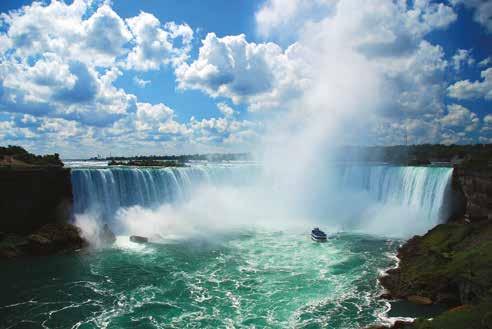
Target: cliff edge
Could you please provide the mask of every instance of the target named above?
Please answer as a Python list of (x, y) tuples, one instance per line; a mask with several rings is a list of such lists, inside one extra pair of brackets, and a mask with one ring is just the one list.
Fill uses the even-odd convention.
[(12, 234), (28, 234), (38, 229), (47, 224), (67, 222), (70, 216), (73, 197), (72, 195), (71, 176), (69, 169), (59, 168), (0, 168), (0, 211), (1, 215), (0, 224), (0, 232)]
[(87, 244), (81, 237), (79, 229), (69, 223), (71, 215), (73, 200), (70, 169), (63, 168), (63, 164), (58, 154), (40, 156), (32, 154), (18, 146), (0, 147), (0, 258), (8, 258), (23, 255), (32, 255), (47, 254), (70, 250), (79, 249)]
[[(388, 270), (379, 280), (388, 293), (382, 297), (392, 299), (406, 299), (412, 302), (422, 304), (431, 304), (436, 303), (446, 305), (448, 310), (432, 319), (417, 319), (411, 323), (397, 322), (393, 328), (423, 329), (462, 328), (475, 329), (492, 328), (492, 205), (492, 167), (455, 167), (453, 174), (453, 189), (455, 193), (452, 202), (463, 202), (461, 212), (455, 212), (450, 222), (438, 225), (422, 236), (415, 236), (406, 242), (398, 251), (399, 264), (397, 268)], [(461, 201), (460, 192), (464, 199)]]
[(492, 220), (492, 167), (486, 166), (475, 167), (455, 166), (453, 172), (453, 188), (460, 190), (464, 194), (465, 202), (464, 218), (468, 221)]

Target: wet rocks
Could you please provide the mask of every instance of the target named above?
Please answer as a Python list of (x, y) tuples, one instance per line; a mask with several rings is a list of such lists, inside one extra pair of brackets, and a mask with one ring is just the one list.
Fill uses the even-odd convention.
[(433, 301), (429, 298), (421, 296), (415, 295), (411, 295), (407, 297), (407, 300), (412, 303), (420, 305), (429, 305), (433, 303)]
[(412, 326), (413, 322), (397, 320), (398, 321), (395, 321), (393, 325), (389, 326), (381, 325), (377, 325), (368, 327), (365, 329), (400, 329), (413, 328)]
[(66, 223), (62, 224), (47, 224), (33, 234), (29, 235), (28, 238), (29, 246), (28, 244), (29, 253), (33, 255), (41, 255), (76, 250), (85, 247), (88, 243), (81, 237), (79, 228), (73, 225)]
[(74, 225), (66, 223), (60, 223), (58, 224), (48, 224), (28, 236), (9, 235), (0, 242), (0, 258), (11, 258), (21, 256), (46, 255), (67, 252), (77, 250), (87, 246), (87, 242), (81, 237), (79, 229)]
[(27, 240), (23, 237), (14, 234), (10, 235), (4, 234), (3, 238), (0, 241), (0, 258), (13, 258), (21, 255), (23, 250), (27, 245)]
[(464, 166), (459, 166), (454, 168), (453, 175), (453, 189), (462, 191), (465, 197), (466, 206), (465, 207), (466, 210), (464, 216), (470, 221), (477, 221), (481, 220), (492, 219), (492, 200), (490, 196), (492, 195), (492, 172), (491, 168), (471, 168)]
[(99, 240), (100, 240), (102, 244), (108, 245), (112, 244), (116, 241), (116, 237), (115, 235), (110, 229), (108, 225), (109, 224), (105, 224), (102, 229), (99, 235)]

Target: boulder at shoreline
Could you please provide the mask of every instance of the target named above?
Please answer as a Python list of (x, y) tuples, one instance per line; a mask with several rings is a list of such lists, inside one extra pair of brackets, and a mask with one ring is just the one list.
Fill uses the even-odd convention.
[(47, 255), (74, 251), (85, 247), (89, 244), (81, 236), (79, 228), (71, 224), (65, 223), (56, 223), (52, 224), (48, 224), (28, 236), (12, 235), (5, 235), (0, 242), (0, 258), (12, 258), (22, 256), (30, 256)]

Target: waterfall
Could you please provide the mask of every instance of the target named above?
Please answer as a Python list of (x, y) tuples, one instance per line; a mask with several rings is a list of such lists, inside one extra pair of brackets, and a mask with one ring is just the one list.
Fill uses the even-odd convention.
[(450, 191), (450, 183), (452, 175), (452, 168), (444, 167), (411, 167), (380, 165), (374, 166), (360, 166), (346, 166), (340, 167), (342, 172), (338, 176), (338, 184), (346, 189), (353, 191), (364, 191), (374, 200), (383, 205), (399, 205), (418, 212), (429, 225), (427, 227), (432, 227), (445, 219), (448, 214), (445, 208), (445, 199)]
[[(417, 214), (399, 221), (420, 221), (421, 229), (428, 229), (444, 218), (445, 214), (443, 205), (452, 173), (452, 168), (436, 167), (405, 167), (381, 165), (337, 165), (324, 176), (328, 178), (322, 191), (311, 192), (319, 196), (313, 204), (308, 204), (308, 208), (318, 208), (318, 215), (346, 222), (344, 227), (348, 228), (362, 217), (365, 209), (376, 206), (380, 209), (399, 207), (400, 214), (394, 216), (405, 217), (407, 211)], [(110, 221), (119, 209), (137, 205), (147, 208), (156, 208), (166, 203), (174, 204), (186, 201), (200, 185), (227, 185), (235, 187), (258, 181), (254, 179), (261, 171), (259, 165), (229, 165), (211, 164), (177, 168), (134, 168), (128, 167), (72, 168), (72, 180), (74, 199), (74, 209), (76, 214), (95, 211), (106, 221)], [(261, 184), (256, 187), (268, 192), (269, 186), (268, 179), (261, 179)], [(264, 211), (257, 206), (254, 200), (250, 200), (251, 206), (259, 212)], [(271, 191), (271, 199), (283, 197), (276, 192)], [(284, 208), (296, 206), (282, 201)], [(295, 192), (285, 191), (286, 194)]]
[(98, 212), (103, 218), (111, 219), (119, 208), (138, 205), (144, 207), (156, 207), (164, 203), (173, 203), (185, 201), (189, 198), (194, 188), (202, 184), (245, 184), (249, 178), (254, 177), (255, 170), (253, 165), (197, 165), (188, 167), (164, 168), (143, 168), (121, 167), (91, 168), (73, 168), (71, 177), (74, 197), (74, 213), (81, 213), (92, 211)]

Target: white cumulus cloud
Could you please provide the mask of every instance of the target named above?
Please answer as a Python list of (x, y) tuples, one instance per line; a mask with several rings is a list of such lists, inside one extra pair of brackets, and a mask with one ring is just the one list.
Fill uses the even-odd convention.
[(145, 80), (140, 78), (136, 76), (133, 77), (133, 82), (138, 86), (142, 88), (144, 88), (152, 82), (149, 80)]
[(482, 25), (486, 28), (489, 33), (492, 33), (492, 2), (487, 0), (449, 0), (454, 6), (463, 5), (468, 8), (473, 9), (474, 13), (473, 17), (476, 22)]
[(492, 99), (492, 68), (489, 68), (481, 72), (482, 81), (477, 81), (463, 80), (459, 81), (448, 87), (448, 92), (449, 96), (458, 99), (478, 99), (483, 98), (488, 100)]
[[(172, 22), (167, 23), (163, 25), (154, 15), (142, 11), (138, 16), (126, 19), (126, 21), (135, 39), (135, 46), (129, 54), (126, 64), (128, 68), (145, 71), (158, 69), (163, 65), (171, 63), (177, 65), (186, 59), (191, 48), (191, 43), (193, 36), (193, 31), (187, 24), (178, 25)], [(182, 47), (175, 47), (174, 42), (181, 39)]]
[(445, 126), (452, 127), (465, 127), (465, 131), (472, 131), (476, 130), (479, 124), (479, 119), (476, 114), (472, 112), (468, 109), (463, 106), (456, 104), (452, 104), (447, 106), (448, 113), (440, 119), (441, 123)]
[(304, 87), (305, 77), (301, 75), (302, 71), (298, 69), (302, 60), (293, 56), (295, 44), (284, 51), (276, 43), (251, 43), (247, 41), (245, 35), (218, 37), (213, 33), (209, 33), (202, 42), (198, 58), (190, 64), (184, 63), (176, 69), (176, 73), (179, 89), (199, 89), (214, 97), (226, 97), (231, 99), (234, 103), (245, 102), (251, 105), (250, 109), (257, 110), (278, 105), (281, 97), (287, 99)]
[(471, 52), (470, 50), (462, 49), (458, 49), (455, 54), (454, 56), (453, 54), (452, 61), (453, 67), (457, 72), (461, 69), (463, 65), (467, 65), (470, 66), (474, 64), (475, 62), (474, 58), (472, 57)]
[(483, 120), (485, 124), (490, 125), (492, 126), (492, 115), (489, 114), (485, 116)]
[(217, 104), (217, 107), (222, 114), (227, 117), (233, 116), (236, 111), (231, 107), (225, 103), (222, 102)]
[(485, 58), (481, 61), (478, 63), (479, 68), (480, 67), (485, 67), (489, 66), (492, 62), (492, 57), (486, 57), (488, 58)]

